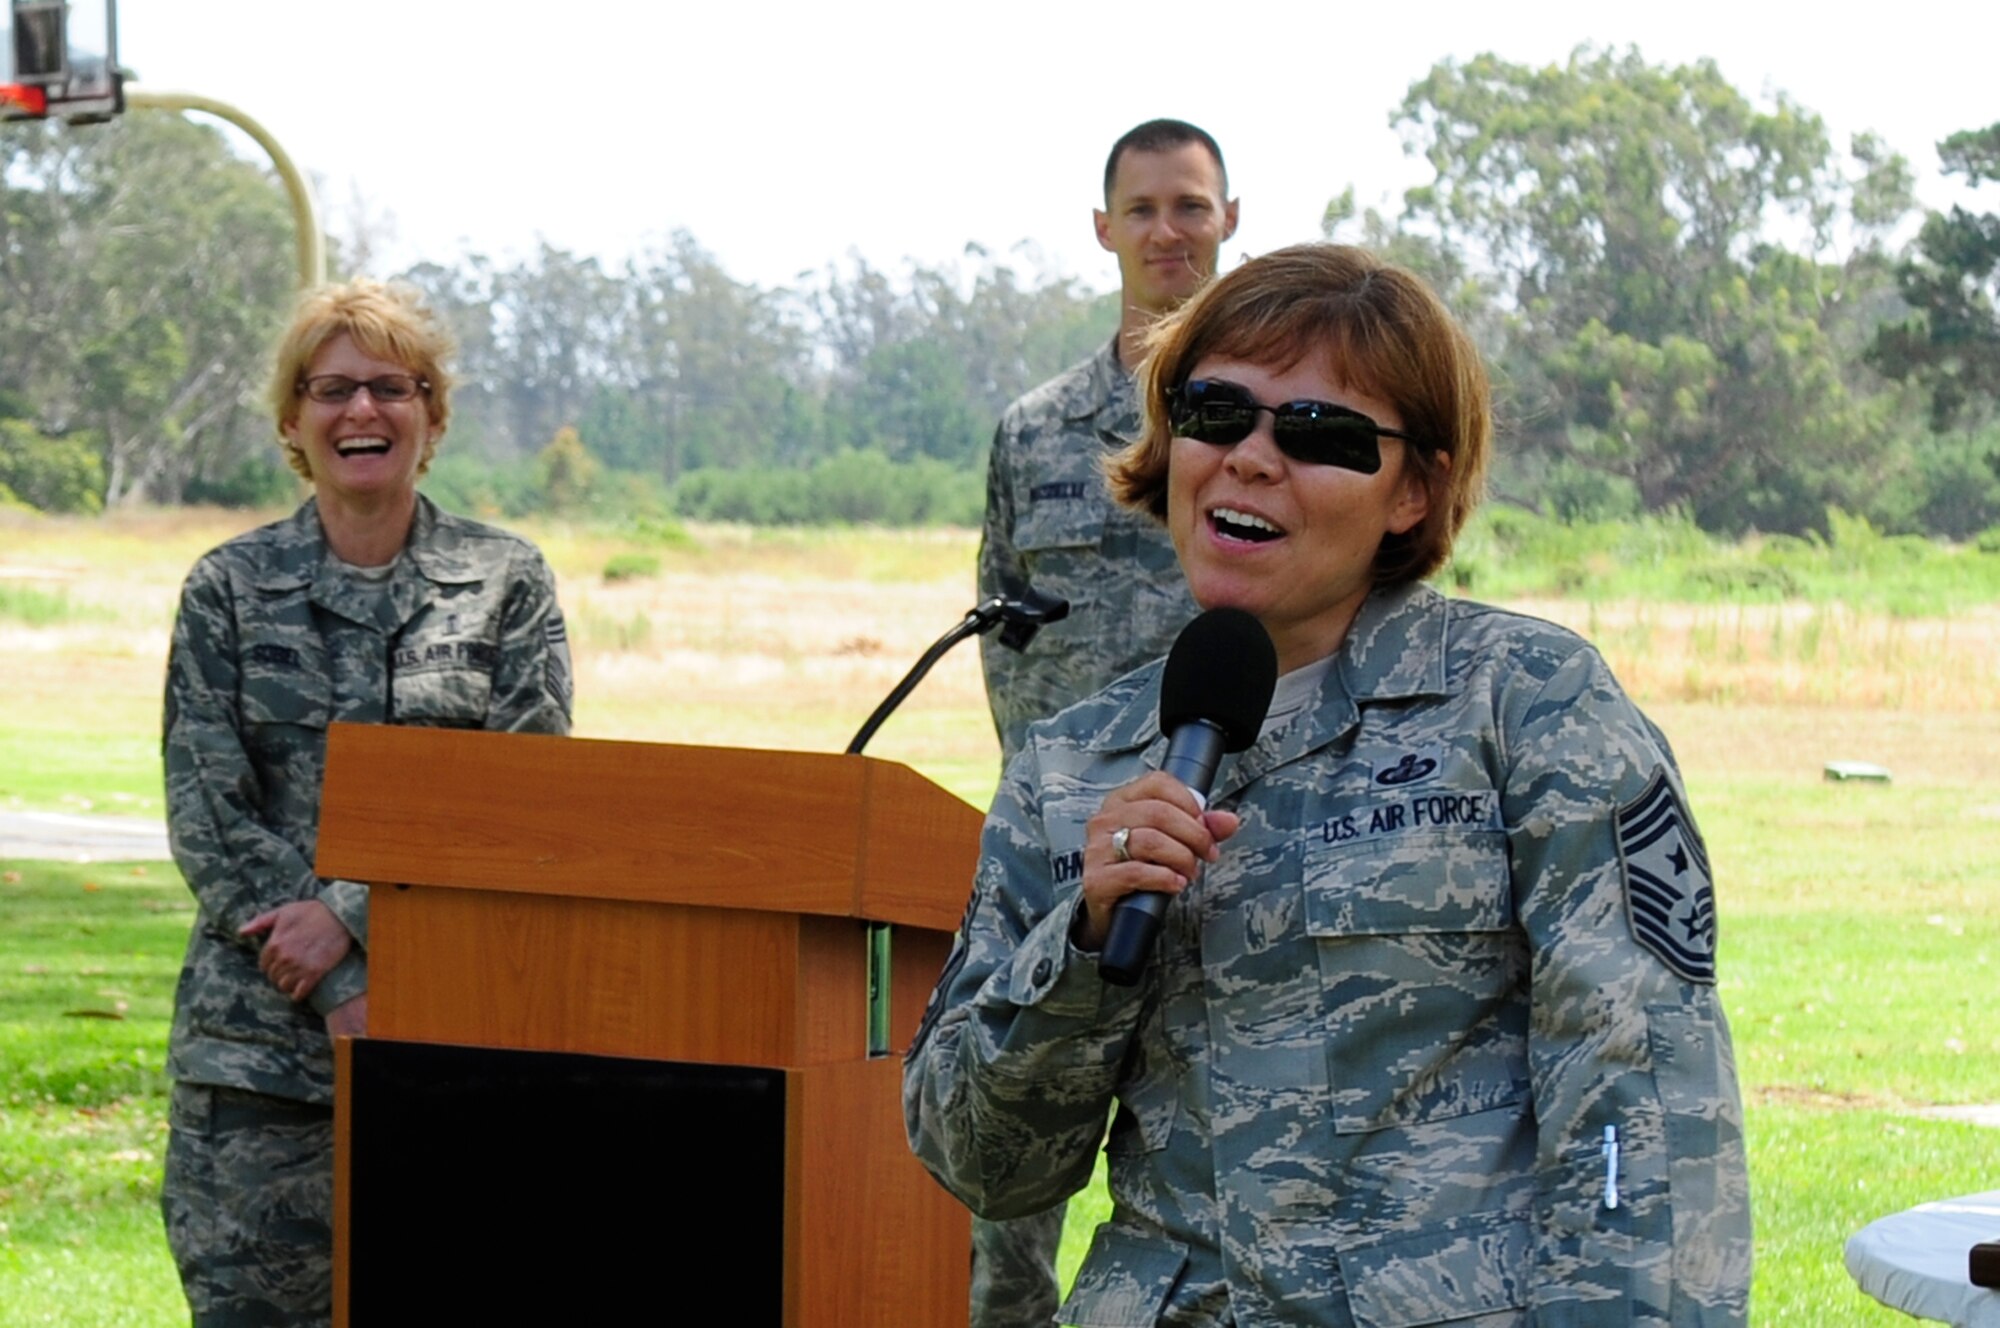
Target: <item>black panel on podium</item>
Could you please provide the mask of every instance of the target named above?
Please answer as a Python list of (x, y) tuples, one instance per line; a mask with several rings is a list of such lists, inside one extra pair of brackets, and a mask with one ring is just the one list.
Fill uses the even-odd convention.
[(786, 1113), (784, 1074), (768, 1069), (360, 1039), (352, 1043), (351, 1323), (565, 1323), (647, 1321), (646, 1306), (658, 1306), (661, 1321), (778, 1326), (782, 1316)]

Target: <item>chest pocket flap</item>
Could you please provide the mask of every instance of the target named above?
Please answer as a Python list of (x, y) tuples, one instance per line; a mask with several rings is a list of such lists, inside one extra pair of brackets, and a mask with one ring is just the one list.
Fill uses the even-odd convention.
[(329, 670), (317, 639), (305, 633), (268, 637), (247, 634), (239, 649), (238, 710), (245, 728), (253, 729), (268, 725), (286, 725), (324, 730), (331, 716), (332, 698)]
[(1080, 479), (1048, 481), (1031, 487), (1027, 508), (1017, 517), (1013, 534), (1016, 550), (1025, 555), (1064, 549), (1096, 548), (1102, 540), (1108, 514), (1108, 501), (1100, 482)]
[(1528, 1303), (1531, 1240), (1526, 1222), (1502, 1217), (1458, 1223), (1446, 1230), (1431, 1230), (1339, 1254), (1340, 1268), (1356, 1328), (1415, 1328), (1419, 1325), (1460, 1324), (1479, 1316), (1497, 1315), (1496, 1322), (1518, 1322), (1516, 1313)]
[[(1389, 833), (1364, 834), (1329, 844), (1327, 831), (1307, 845), (1304, 868), (1308, 933), (1321, 938), (1361, 935), (1481, 932), (1507, 929), (1514, 924), (1507, 840), (1498, 830), (1417, 827)], [(1344, 821), (1365, 823), (1379, 819), (1379, 812), (1359, 812)]]

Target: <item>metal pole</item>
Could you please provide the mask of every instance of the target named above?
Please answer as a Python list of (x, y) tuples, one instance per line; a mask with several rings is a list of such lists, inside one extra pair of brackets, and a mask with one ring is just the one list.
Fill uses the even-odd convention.
[(278, 142), (261, 124), (238, 108), (211, 98), (178, 91), (160, 91), (129, 84), (122, 89), (126, 105), (173, 111), (199, 111), (231, 123), (258, 143), (271, 158), (291, 202), (295, 223), (298, 272), (302, 289), (317, 286), (325, 280), (325, 252), (317, 204), (310, 184)]

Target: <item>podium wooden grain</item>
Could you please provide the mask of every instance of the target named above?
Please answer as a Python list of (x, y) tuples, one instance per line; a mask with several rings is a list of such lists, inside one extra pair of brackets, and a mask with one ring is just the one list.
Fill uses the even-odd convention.
[[(773, 1069), (784, 1073), (784, 1328), (882, 1328), (962, 1322), (968, 1295), (969, 1219), (910, 1156), (902, 1136), (897, 1058), (866, 1059), (866, 923), (893, 923), (892, 1045), (907, 1046), (949, 947), (976, 863), (980, 814), (904, 766), (858, 756), (695, 747), (397, 727), (337, 725), (330, 731), (317, 864), (320, 875), (371, 882), (369, 1036), (377, 1040)], [(352, 1047), (341, 1046), (337, 1125), (336, 1323), (348, 1323)]]

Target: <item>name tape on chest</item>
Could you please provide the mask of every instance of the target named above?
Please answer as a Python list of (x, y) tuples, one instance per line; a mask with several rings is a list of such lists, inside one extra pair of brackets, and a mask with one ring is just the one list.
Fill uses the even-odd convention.
[(1088, 496), (1086, 483), (1082, 481), (1060, 481), (1040, 484), (1032, 487), (1029, 493), (1029, 502), (1036, 503), (1052, 500), (1081, 500)]
[(246, 660), (256, 664), (277, 668), (296, 670), (302, 667), (301, 653), (294, 647), (277, 643), (257, 642), (247, 646), (244, 652)]

